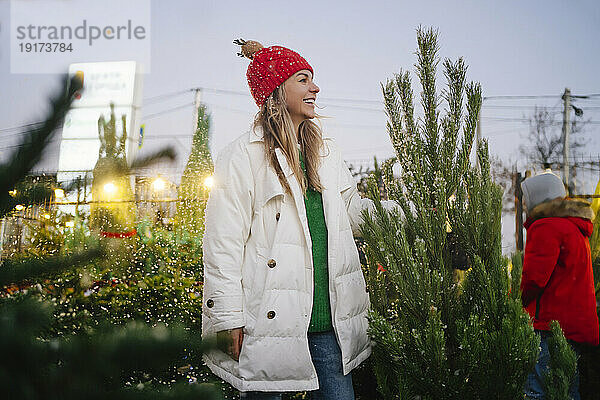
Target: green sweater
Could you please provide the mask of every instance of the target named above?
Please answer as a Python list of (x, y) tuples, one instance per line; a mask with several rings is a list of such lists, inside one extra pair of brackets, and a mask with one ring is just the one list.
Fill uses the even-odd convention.
[[(327, 260), (328, 253), (327, 244), (327, 228), (325, 220), (322, 197), (322, 194), (309, 186), (304, 199), (312, 245), (313, 271), (314, 282), (313, 305), (310, 324), (308, 332), (322, 332), (332, 330), (332, 321), (329, 297), (328, 263)], [(300, 159), (302, 170), (307, 177), (303, 156), (300, 152)]]

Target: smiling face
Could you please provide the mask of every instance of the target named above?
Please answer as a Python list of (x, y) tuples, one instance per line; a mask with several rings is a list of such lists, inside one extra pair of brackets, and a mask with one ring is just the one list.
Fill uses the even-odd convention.
[(297, 72), (284, 82), (284, 88), (287, 108), (296, 129), (304, 119), (311, 119), (316, 116), (315, 105), (316, 96), (320, 89), (313, 81), (311, 71), (305, 69)]

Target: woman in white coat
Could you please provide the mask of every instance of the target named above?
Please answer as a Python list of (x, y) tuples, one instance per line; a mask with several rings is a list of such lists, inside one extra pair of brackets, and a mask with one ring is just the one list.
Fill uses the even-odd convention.
[(238, 40), (243, 55), (251, 59), (247, 74), (250, 90), (259, 108), (252, 130), (228, 145), (217, 157), (214, 180), (206, 211), (206, 227), (203, 243), (204, 264), (203, 337), (217, 336), (217, 341), (226, 345), (205, 355), (205, 361), (212, 371), (240, 391), (241, 399), (280, 399), (283, 391), (310, 391), (313, 399), (354, 399), (351, 371), (370, 355), (370, 342), (367, 335), (369, 299), (353, 237), (358, 231), (362, 209), (371, 207), (370, 201), (359, 197), (356, 184), (333, 141), (323, 136), (320, 127), (311, 120), (317, 116), (314, 107), (319, 88), (313, 81), (313, 68), (296, 52), (280, 46), (264, 47), (257, 42)]

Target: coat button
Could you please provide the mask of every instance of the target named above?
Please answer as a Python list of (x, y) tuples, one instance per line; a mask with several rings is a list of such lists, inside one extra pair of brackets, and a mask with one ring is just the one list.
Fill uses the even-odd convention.
[(276, 265), (276, 261), (274, 259), (270, 259), (267, 263), (268, 267), (270, 268), (274, 268)]
[(280, 217), (280, 212), (277, 212), (276, 215), (276, 220), (279, 221)]
[(267, 314), (267, 318), (270, 319), (274, 319), (275, 315), (276, 315), (275, 311), (269, 311)]
[(206, 303), (206, 304), (208, 308), (212, 308), (214, 305), (214, 301), (212, 299), (208, 299)]

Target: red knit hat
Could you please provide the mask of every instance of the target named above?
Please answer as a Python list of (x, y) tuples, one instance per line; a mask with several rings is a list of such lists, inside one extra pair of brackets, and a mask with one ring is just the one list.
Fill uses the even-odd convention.
[(297, 72), (304, 69), (310, 70), (314, 74), (313, 69), (305, 59), (293, 50), (280, 46), (263, 47), (260, 43), (253, 41), (246, 41), (239, 39), (233, 43), (242, 46), (240, 56), (248, 58), (252, 60), (248, 67), (247, 74), (247, 78), (251, 93), (256, 103), (260, 108), (271, 93), (291, 76)]

